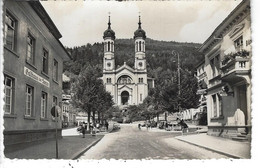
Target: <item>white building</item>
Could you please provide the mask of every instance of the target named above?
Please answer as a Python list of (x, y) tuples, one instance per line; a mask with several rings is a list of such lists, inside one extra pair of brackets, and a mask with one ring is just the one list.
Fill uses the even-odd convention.
[(205, 41), (200, 49), (205, 55), (205, 69), (208, 80), (207, 98), (208, 124), (208, 134), (213, 135), (227, 137), (231, 137), (237, 134), (243, 134), (250, 138), (251, 130), (251, 58), (252, 54), (251, 49), (251, 25), (250, 2), (249, 0), (243, 0), (230, 14), (214, 31), (210, 37)]
[(105, 85), (106, 91), (110, 92), (116, 105), (122, 106), (127, 105), (137, 105), (143, 102), (148, 94), (148, 83), (152, 83), (150, 87), (154, 87), (154, 82), (152, 78), (147, 77), (146, 59), (145, 52), (145, 43), (146, 35), (145, 31), (141, 27), (140, 15), (139, 18), (139, 25), (138, 29), (134, 32), (135, 48), (135, 63), (133, 68), (124, 63), (124, 65), (118, 68), (115, 67), (114, 47), (115, 43), (115, 32), (111, 28), (110, 17), (109, 15), (108, 29), (104, 33), (104, 49), (103, 72), (103, 76), (102, 78)]

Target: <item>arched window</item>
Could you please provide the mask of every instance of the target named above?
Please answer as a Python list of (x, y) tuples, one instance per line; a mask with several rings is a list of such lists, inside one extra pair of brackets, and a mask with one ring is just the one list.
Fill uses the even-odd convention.
[(110, 40), (108, 43), (108, 51), (110, 51)]
[(145, 52), (145, 45), (143, 41), (143, 52)]
[(141, 51), (141, 41), (139, 41), (139, 51)]
[(121, 76), (118, 80), (118, 83), (121, 84), (131, 84), (132, 82), (132, 78), (126, 75)]
[(136, 42), (136, 52), (138, 52), (138, 42)]
[(111, 46), (111, 51), (114, 52), (114, 43), (112, 41)]

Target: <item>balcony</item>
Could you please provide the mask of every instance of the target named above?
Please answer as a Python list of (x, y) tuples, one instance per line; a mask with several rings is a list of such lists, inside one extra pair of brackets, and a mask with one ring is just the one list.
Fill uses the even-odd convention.
[(226, 55), (222, 61), (221, 69), (222, 71), (221, 78), (223, 81), (232, 82), (237, 82), (241, 80), (243, 76), (248, 75), (249, 75), (250, 71), (250, 61), (249, 52), (248, 52), (244, 50), (239, 52), (227, 55)]

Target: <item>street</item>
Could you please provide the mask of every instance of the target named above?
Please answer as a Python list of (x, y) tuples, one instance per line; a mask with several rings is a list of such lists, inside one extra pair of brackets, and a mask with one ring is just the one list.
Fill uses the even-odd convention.
[(138, 128), (136, 124), (121, 124), (121, 128), (119, 131), (106, 134), (104, 138), (100, 142), (94, 146), (80, 157), (79, 159), (137, 159), (208, 159), (215, 158), (213, 159), (224, 158), (228, 158), (227, 156), (221, 155), (187, 143), (178, 140), (173, 137), (181, 134), (177, 133), (162, 131), (156, 129), (148, 130), (144, 127), (140, 130)]

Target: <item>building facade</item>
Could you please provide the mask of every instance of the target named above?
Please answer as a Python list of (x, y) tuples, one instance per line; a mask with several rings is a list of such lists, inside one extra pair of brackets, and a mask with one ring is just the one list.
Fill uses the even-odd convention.
[(208, 81), (207, 75), (205, 69), (205, 60), (204, 60), (198, 64), (196, 68), (196, 75), (198, 82), (198, 89), (197, 94), (200, 95), (199, 104), (198, 110), (199, 110), (197, 114), (196, 113), (196, 117), (198, 120), (197, 124), (202, 125), (207, 125), (207, 106), (206, 101)]
[(154, 87), (154, 82), (152, 78), (148, 78), (147, 75), (146, 61), (145, 52), (145, 43), (146, 35), (145, 31), (141, 27), (140, 15), (139, 17), (139, 25), (138, 29), (134, 32), (135, 48), (135, 59), (134, 68), (130, 67), (125, 62), (123, 66), (116, 68), (115, 65), (114, 49), (115, 41), (115, 32), (111, 28), (110, 18), (109, 16), (108, 29), (104, 33), (104, 48), (103, 71), (103, 76), (102, 78), (105, 85), (106, 90), (111, 93), (115, 104), (119, 106), (136, 105), (141, 104), (148, 94), (148, 84), (149, 82), (152, 86), (149, 87)]
[(71, 88), (71, 82), (69, 77), (63, 73), (62, 78), (63, 76), (63, 80), (62, 101), (62, 127), (64, 128), (74, 126), (76, 125), (76, 112), (73, 107), (72, 103)]
[(229, 15), (214, 31), (210, 37), (204, 42), (200, 49), (205, 55), (205, 70), (208, 78), (207, 99), (208, 123), (208, 134), (213, 135), (233, 138), (239, 135), (245, 135), (250, 139), (251, 131), (251, 58), (252, 54), (251, 49), (251, 25), (250, 2), (249, 0), (243, 0)]
[[(5, 146), (47, 138), (51, 138), (55, 136), (55, 121), (50, 112), (52, 107), (56, 105), (61, 105), (62, 97), (62, 80), (63, 60), (68, 60), (70, 57), (59, 40), (62, 36), (48, 15), (39, 1), (18, 1), (6, 0), (3, 7), (4, 43), (4, 103), (4, 142)], [(59, 135), (61, 135), (61, 121), (59, 117), (58, 127)]]

